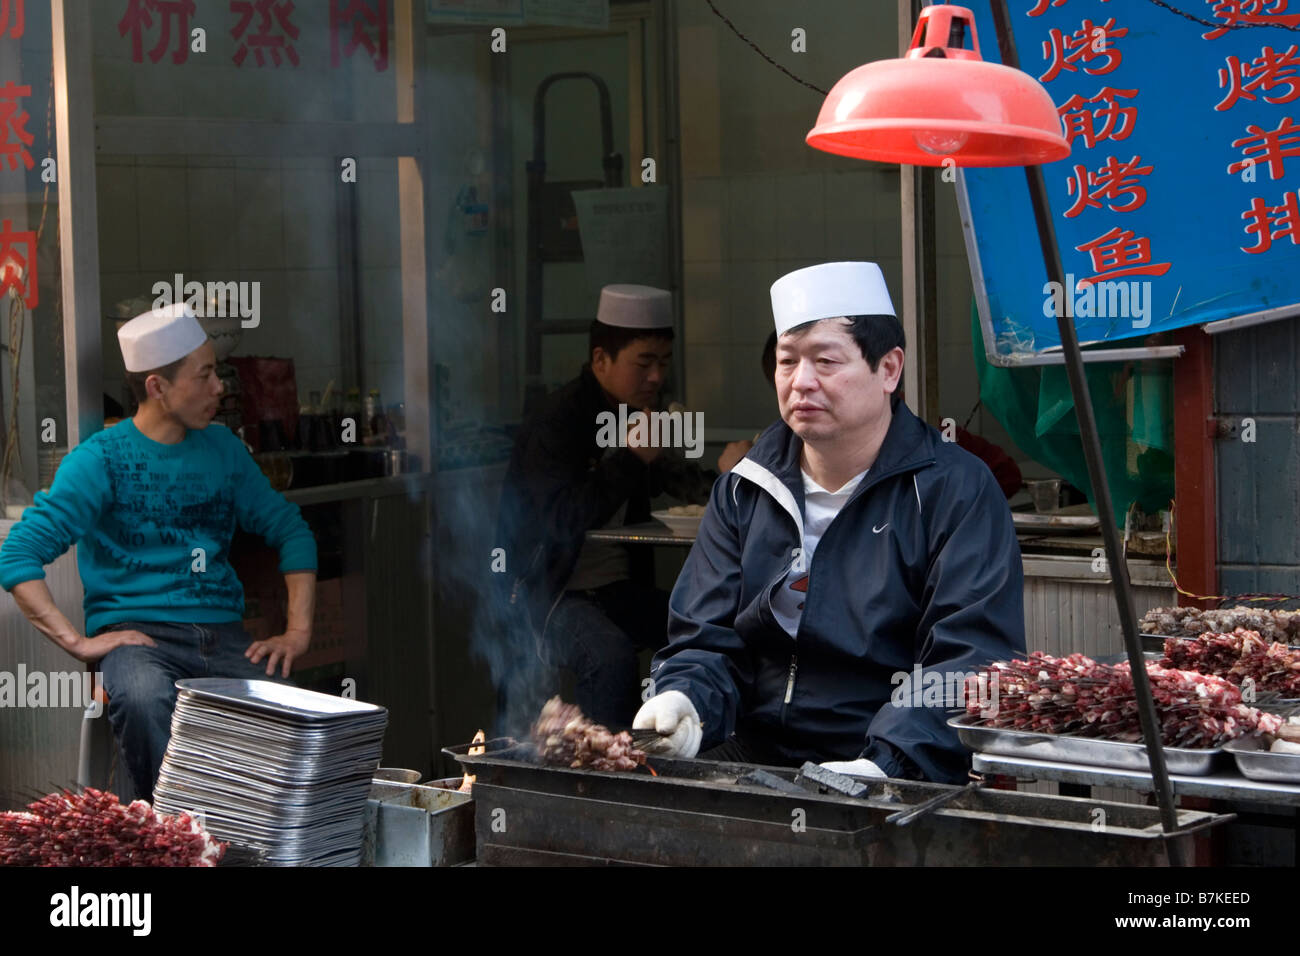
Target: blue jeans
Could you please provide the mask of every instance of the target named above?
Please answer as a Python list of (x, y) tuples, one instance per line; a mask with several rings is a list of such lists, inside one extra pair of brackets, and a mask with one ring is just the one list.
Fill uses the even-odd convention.
[(615, 729), (629, 727), (640, 705), (641, 687), (638, 671), (638, 652), (643, 649), (660, 649), (667, 643), (668, 593), (622, 580), (594, 590), (565, 592), (548, 619), (544, 640), (550, 660), (575, 674), (577, 704), (588, 718)]
[(100, 628), (96, 635), (110, 631), (137, 630), (154, 639), (156, 646), (127, 645), (116, 648), (103, 657), (99, 664), (109, 701), (108, 715), (139, 798), (152, 801), (153, 789), (170, 737), (171, 718), (177, 695), (174, 681), (185, 678), (218, 677), (283, 681), (278, 675), (270, 679), (266, 674), (266, 659), (255, 665), (243, 655), (252, 641), (240, 622), (198, 624), (127, 621)]

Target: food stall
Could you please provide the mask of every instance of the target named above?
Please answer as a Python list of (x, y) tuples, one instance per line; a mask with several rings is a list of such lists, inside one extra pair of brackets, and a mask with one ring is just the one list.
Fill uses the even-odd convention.
[[(320, 560), (311, 649), (297, 663), (297, 690), (182, 680), (170, 746), (148, 816), (111, 770), (94, 706), (32, 709), (0, 724), (0, 791), (69, 786), (28, 812), (5, 806), (5, 863), (71, 862), (16, 849), (85, 819), (88, 843), (124, 830), (185, 862), (215, 863), (213, 839), (229, 843), (225, 864), (411, 866), (583, 864), (709, 865), (1098, 866), (1294, 862), (1295, 836), (1275, 854), (1225, 852), (1256, 807), (1292, 830), (1300, 807), (1300, 755), (1288, 751), (1300, 690), (1289, 685), (1300, 618), (1257, 603), (1235, 618), (1189, 615), (1219, 592), (1294, 591), (1300, 556), (1246, 555), (1237, 544), (1263, 519), (1228, 493), (1216, 504), (1214, 445), (1246, 423), (1213, 420), (1213, 350), (1196, 324), (1289, 319), (1296, 310), (1284, 273), (1296, 260), (1280, 231), (1226, 278), (1169, 246), (1154, 299), (1153, 324), (1081, 323), (1061, 335), (1040, 290), (1081, 257), (1106, 258), (1070, 231), (1102, 208), (1136, 220), (1138, 186), (1105, 197), (1052, 111), (1109, 79), (1116, 43), (1184, 44), (1169, 12), (1150, 7), (1151, 32), (1110, 23), (1095, 57), (1076, 35), (1080, 4), (1038, 3), (995, 25), (1006, 4), (974, 4), (980, 46), (947, 6), (920, 19), (920, 3), (897, 5), (901, 52), (888, 30), (870, 32), (874, 62), (922, 46), (964, 66), (1057, 53), (1044, 138), (1066, 151), (1004, 151), (987, 164), (962, 154), (968, 140), (922, 134), (898, 156), (837, 148), (827, 120), (847, 98), (837, 83), (823, 118), (804, 90), (760, 117), (767, 66), (721, 50), (740, 29), (714, 9), (679, 2), (463, 4), (430, 0), (276, 7), (199, 1), (186, 9), (119, 2), (81, 11), (55, 0), (0, 26), (24, 122), (8, 124), (19, 160), (0, 170), (6, 236), (0, 266), (12, 314), (6, 406), (3, 539), (70, 449), (128, 413), (127, 375), (113, 340), (119, 325), (165, 298), (207, 306), (214, 286), (233, 291), (242, 311), (202, 316), (224, 387), (220, 420), (239, 435), (268, 481), (311, 525)], [(528, 413), (581, 364), (595, 295), (610, 277), (674, 289), (674, 381), (663, 393), (707, 414), (704, 461), (773, 419), (772, 396), (756, 371), (771, 278), (814, 259), (876, 258), (899, 296), (908, 343), (905, 401), (945, 437), (960, 422), (1026, 453), (1036, 466), (1010, 504), (1025, 578), (1026, 660), (994, 662), (1004, 706), (951, 712), (974, 763), (968, 785), (857, 778), (820, 767), (652, 756), (637, 733), (597, 726), (577, 712), (542, 710), (533, 726), (499, 733), (501, 673), (541, 665), (531, 635), (501, 631), (490, 596), (505, 567), (496, 516), (507, 457)], [(697, 534), (703, 507), (657, 502), (652, 521), (592, 528), (583, 541), (653, 551), (660, 583), (670, 586)], [(256, 640), (285, 629), (288, 609), (271, 550), (237, 537), (229, 558), (244, 585), (246, 631)], [(828, 81), (863, 59), (848, 29), (895, 19), (843, 5), (809, 15), (837, 52), (817, 61)], [(8, 604), (0, 670), (66, 670), (69, 662)], [(1275, 119), (1282, 100), (1255, 83), (1231, 104), (1233, 124)], [(50, 593), (76, 619), (82, 586), (71, 553), (50, 565)], [(1128, 56), (1122, 100), (1164, 68), (1148, 46)], [(1149, 211), (1169, 220), (1183, 193), (1177, 180)], [(1110, 131), (1150, 161), (1145, 129)], [(1261, 247), (1277, 207), (1268, 205), (1255, 229)]]

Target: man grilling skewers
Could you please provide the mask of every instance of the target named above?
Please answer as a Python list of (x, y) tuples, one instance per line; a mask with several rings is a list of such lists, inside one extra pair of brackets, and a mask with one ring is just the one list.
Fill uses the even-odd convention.
[[(519, 433), (503, 486), (498, 532), (506, 551), (509, 594), (503, 598), (511, 632), (522, 628), (537, 636), (546, 660), (575, 674), (577, 701), (583, 712), (599, 723), (627, 726), (640, 701), (637, 649), (661, 646), (667, 618), (667, 595), (653, 587), (652, 555), (645, 549), (585, 540), (587, 530), (650, 521), (650, 500), (664, 493), (683, 502), (704, 502), (715, 475), (698, 468), (679, 449), (636, 443), (633, 416), (656, 408), (669, 366), (673, 339), (671, 293), (647, 286), (621, 284), (604, 286), (589, 334), (589, 359), (575, 379), (545, 400)], [(514, 718), (531, 720), (540, 701), (526, 699), (536, 688), (526, 686), (536, 669), (520, 660), (514, 673), (497, 679), (507, 724)], [(717, 460), (719, 471), (725, 471), (748, 451), (749, 443), (731, 443)], [(610, 421), (628, 423), (623, 435), (617, 434)], [(693, 428), (697, 455), (704, 437)], [(687, 420), (679, 413), (684, 439)]]
[(646, 750), (691, 758), (704, 748), (712, 758), (781, 765), (814, 761), (854, 775), (965, 782), (970, 757), (946, 722), (960, 702), (900, 692), (900, 681), (941, 679), (948, 687), (983, 665), (1024, 654), (1022, 563), (1006, 500), (989, 468), (913, 415), (895, 396), (904, 365), (904, 338), (880, 269), (875, 263), (833, 262), (798, 270), (778, 279), (770, 291), (778, 338), (776, 380), (781, 420), (765, 430), (745, 459), (715, 484), (701, 529), (670, 598), (669, 644), (654, 658), (654, 696), (640, 708), (633, 726), (665, 735)]
[[(214, 349), (191, 309), (182, 303), (146, 313), (124, 324), (118, 335), (129, 383), (140, 405), (134, 416), (85, 439), (64, 458), (48, 493), (39, 493), (0, 548), (0, 582), (37, 630), (82, 662), (98, 662), (109, 699), (108, 715), (138, 794), (149, 800), (170, 734), (176, 679), (193, 677), (287, 678), (294, 660), (309, 649), (317, 562), (315, 540), (297, 508), (273, 490), (238, 437), (213, 421), (223, 387), (216, 374)], [(288, 591), (287, 627), (283, 634), (252, 643), (242, 627), (243, 589), (227, 558), (236, 523), (278, 549)], [(58, 610), (45, 584), (43, 569), (75, 543), (84, 592), (85, 636)]]

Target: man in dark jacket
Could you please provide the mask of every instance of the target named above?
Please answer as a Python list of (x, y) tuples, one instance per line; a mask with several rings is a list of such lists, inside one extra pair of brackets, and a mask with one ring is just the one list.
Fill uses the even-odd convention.
[(1007, 503), (988, 467), (919, 420), (894, 397), (903, 368), (903, 335), (878, 266), (870, 263), (831, 263), (791, 272), (771, 287), (778, 334), (776, 381), (782, 421), (768, 428), (744, 460), (715, 484), (700, 533), (670, 598), (669, 646), (657, 654), (652, 671), (656, 694), (640, 710), (633, 724), (665, 735), (655, 750), (688, 757), (712, 747), (710, 756), (781, 765), (813, 760), (848, 773), (956, 782), (964, 780), (970, 757), (946, 723), (950, 709), (964, 704), (965, 678), (987, 663), (1024, 653), (1022, 564)]
[[(670, 292), (641, 285), (606, 285), (590, 332), (591, 362), (529, 418), (517, 438), (502, 493), (497, 537), (506, 548), (505, 626), (534, 635), (547, 663), (573, 671), (577, 679), (577, 702), (586, 714), (603, 723), (628, 725), (640, 701), (637, 651), (663, 645), (667, 619), (667, 593), (654, 589), (652, 555), (647, 548), (586, 541), (587, 530), (650, 521), (651, 499), (665, 494), (686, 502), (704, 503), (715, 475), (693, 464), (703, 451), (702, 416), (685, 412), (655, 412), (670, 363), (673, 333)], [(537, 660), (530, 654), (517, 659), (502, 691), (501, 707), (516, 710), (504, 718), (507, 727), (535, 715)], [(749, 443), (732, 443), (718, 461), (723, 471), (747, 452)]]

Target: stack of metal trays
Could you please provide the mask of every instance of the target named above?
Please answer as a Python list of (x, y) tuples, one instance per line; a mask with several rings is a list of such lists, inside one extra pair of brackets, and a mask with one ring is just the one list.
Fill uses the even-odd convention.
[(215, 837), (262, 853), (268, 865), (358, 866), (361, 858), (365, 809), (373, 774), (379, 764), (388, 711), (382, 707), (271, 682), (220, 678), (177, 680), (178, 696), (172, 722), (171, 737), (155, 789), (155, 806), (162, 811), (201, 814), (205, 826)]

